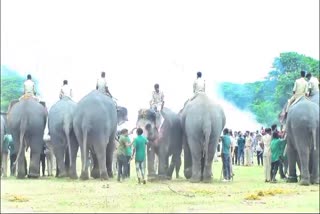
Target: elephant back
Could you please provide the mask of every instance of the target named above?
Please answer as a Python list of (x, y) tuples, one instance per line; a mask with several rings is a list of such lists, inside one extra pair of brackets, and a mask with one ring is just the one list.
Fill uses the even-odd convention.
[(41, 128), (45, 126), (47, 113), (46, 108), (34, 99), (30, 98), (31, 99), (23, 99), (12, 106), (7, 116), (8, 124), (11, 127), (20, 124), (20, 122), (23, 117), (28, 119), (28, 123), (33, 125), (34, 126), (39, 126), (39, 128)]
[(84, 120), (86, 121), (85, 125), (90, 126), (95, 123), (100, 124), (106, 124), (106, 126), (116, 126), (117, 122), (117, 110), (113, 100), (109, 97), (96, 90), (94, 90), (81, 99), (78, 103), (74, 113), (74, 122), (77, 121), (77, 123)]
[(63, 124), (68, 123), (70, 128), (72, 128), (73, 115), (75, 111), (77, 105), (74, 101), (69, 98), (62, 98), (62, 99), (56, 102), (50, 109), (48, 119), (49, 130), (55, 127), (63, 128)]

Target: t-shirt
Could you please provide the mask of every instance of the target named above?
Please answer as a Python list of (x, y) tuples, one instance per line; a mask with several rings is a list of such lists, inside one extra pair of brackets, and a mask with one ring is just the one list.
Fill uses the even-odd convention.
[[(126, 156), (130, 156), (131, 158), (132, 152), (132, 146), (126, 146), (126, 153), (125, 151)], [(130, 139), (127, 135), (127, 142), (130, 143), (131, 143)]]
[(130, 139), (129, 137), (124, 135), (120, 135), (119, 141), (119, 145), (117, 149), (117, 154), (120, 155), (126, 155), (127, 145), (125, 144), (130, 143)]
[(12, 135), (8, 134), (7, 133), (4, 137), (3, 146), (2, 151), (6, 153), (8, 153), (9, 146), (13, 144), (13, 142)]
[(240, 150), (244, 149), (245, 141), (245, 139), (241, 136), (240, 138), (239, 136), (237, 143), (238, 141), (238, 149)]
[(102, 92), (102, 93), (106, 94), (106, 91), (107, 83), (105, 79), (106, 78), (102, 78), (102, 77), (98, 79), (97, 82), (98, 91)]
[(205, 92), (205, 80), (201, 78), (197, 78), (194, 82), (193, 87), (193, 91), (195, 94), (201, 92)]
[(148, 142), (148, 141), (144, 136), (140, 135), (138, 135), (134, 140), (133, 145), (135, 149), (136, 152), (135, 157), (135, 161), (144, 161), (145, 159), (145, 155), (146, 145)]
[(308, 82), (302, 77), (298, 79), (295, 82), (293, 90), (295, 93), (295, 95), (305, 95), (307, 93), (308, 89)]
[(68, 86), (70, 85), (63, 85), (61, 89), (60, 95), (61, 97), (65, 96), (71, 98), (72, 98), (72, 91), (70, 87)]
[(224, 135), (222, 138), (222, 153), (225, 154), (230, 154), (230, 150), (231, 140), (229, 135)]
[(278, 160), (279, 160), (280, 156), (284, 155), (283, 154), (286, 142), (286, 141), (282, 139), (276, 138), (277, 139), (272, 139), (270, 149), (271, 147), (271, 161), (274, 162)]
[(24, 84), (24, 88), (25, 94), (33, 94), (34, 92), (34, 82), (31, 80), (29, 79), (25, 81)]
[(309, 87), (310, 90), (311, 88), (311, 95), (312, 95), (319, 91), (319, 82), (317, 78), (312, 76), (309, 81), (308, 83)]

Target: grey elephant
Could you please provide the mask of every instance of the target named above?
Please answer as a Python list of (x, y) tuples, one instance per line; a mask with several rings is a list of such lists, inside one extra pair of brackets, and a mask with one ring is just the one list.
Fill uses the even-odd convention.
[(5, 118), (2, 114), (1, 117), (1, 121), (0, 138), (1, 142), (0, 153), (1, 156), (0, 157), (1, 175), (3, 173), (4, 176), (6, 176), (6, 172), (2, 172), (2, 170), (6, 169), (6, 167), (1, 167), (3, 166), (7, 166), (7, 153), (4, 153), (3, 149), (4, 137), (7, 131), (6, 122)]
[[(148, 149), (147, 155), (148, 161), (148, 177), (151, 178), (158, 176), (159, 179), (166, 178), (171, 179), (174, 169), (176, 169), (176, 177), (179, 178), (179, 172), (181, 164), (182, 140), (182, 130), (179, 115), (166, 107), (161, 110), (161, 114), (164, 120), (159, 133), (156, 127), (156, 115), (154, 111), (150, 109), (143, 109), (139, 110), (138, 115), (138, 119), (136, 125), (137, 128), (142, 128), (149, 142), (147, 145)], [(159, 156), (158, 157), (158, 162), (159, 166), (155, 167), (155, 155)], [(169, 163), (169, 157), (172, 156), (170, 166)], [(159, 168), (158, 169), (158, 173), (155, 172), (155, 168)]]
[(40, 175), (40, 156), (44, 143), (43, 139), (44, 131), (46, 125), (47, 115), (47, 111), (44, 105), (40, 104), (39, 102), (32, 98), (24, 98), (20, 101), (14, 100), (9, 107), (8, 115), (7, 118), (9, 130), (12, 135), (17, 156), (16, 162), (18, 163), (17, 170), (17, 178), (24, 178), (27, 174), (26, 170), (24, 166), (25, 162), (25, 149), (30, 147), (31, 151), (28, 177), (34, 178), (38, 178)]
[(288, 159), (289, 173), (288, 182), (297, 182), (296, 165), (298, 163), (301, 177), (300, 184), (303, 185), (315, 184), (319, 184), (319, 105), (318, 101), (313, 102), (303, 96), (299, 101), (294, 104), (289, 108), (286, 121), (284, 117), (287, 103), (284, 107), (280, 115), (280, 121), (282, 124), (286, 124), (287, 153)]
[(217, 148), (219, 138), (224, 127), (226, 120), (224, 112), (221, 106), (211, 101), (207, 95), (203, 93), (199, 93), (193, 100), (189, 101), (185, 107), (180, 111), (181, 123), (183, 132), (184, 148), (184, 173), (186, 178), (191, 180), (189, 182), (212, 182), (212, 161)]
[(64, 177), (69, 176), (70, 178), (77, 179), (76, 165), (76, 161), (79, 145), (75, 136), (73, 128), (73, 115), (77, 104), (72, 100), (68, 97), (64, 97), (58, 101), (50, 108), (48, 116), (48, 125), (49, 133), (51, 140), (51, 144), (53, 147), (54, 154), (56, 158), (57, 167), (56, 174), (57, 177)]
[(113, 100), (109, 97), (96, 90), (94, 90), (84, 97), (78, 102), (74, 115), (73, 123), (74, 131), (80, 147), (81, 152), (82, 168), (80, 178), (84, 180), (89, 179), (88, 168), (88, 152), (90, 151), (94, 165), (90, 175), (95, 178), (108, 179), (109, 176), (112, 176), (112, 161), (115, 144), (114, 142), (117, 129), (117, 125), (127, 120), (127, 109), (123, 107), (117, 108)]

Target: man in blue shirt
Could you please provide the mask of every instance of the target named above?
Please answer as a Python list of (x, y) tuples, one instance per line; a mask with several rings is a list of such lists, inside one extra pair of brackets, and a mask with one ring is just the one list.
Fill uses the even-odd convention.
[(231, 140), (229, 135), (229, 131), (226, 127), (223, 131), (222, 142), (222, 152), (221, 154), (223, 166), (223, 170), (224, 182), (230, 181), (231, 177), (230, 159), (230, 152)]

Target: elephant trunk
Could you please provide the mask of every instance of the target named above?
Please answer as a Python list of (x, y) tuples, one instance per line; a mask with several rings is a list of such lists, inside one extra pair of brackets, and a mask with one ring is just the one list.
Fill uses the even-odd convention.
[(18, 161), (21, 154), (24, 140), (24, 136), (26, 131), (27, 125), (27, 119), (24, 117), (23, 117), (20, 124), (20, 140), (19, 138), (20, 144), (19, 149), (16, 159), (14, 163), (14, 167), (17, 163), (17, 161)]

